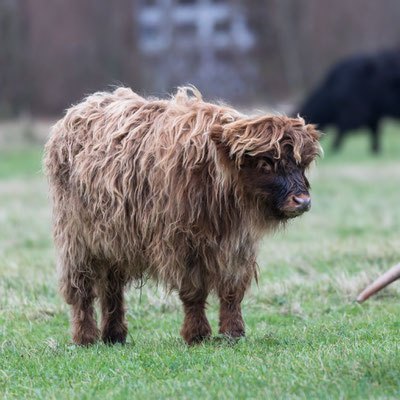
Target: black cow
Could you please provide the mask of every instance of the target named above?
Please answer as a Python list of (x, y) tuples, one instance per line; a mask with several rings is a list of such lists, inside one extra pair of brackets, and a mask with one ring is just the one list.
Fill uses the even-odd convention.
[(371, 55), (360, 55), (349, 58), (335, 65), (328, 73), (323, 81), (300, 108), (299, 114), (305, 118), (307, 122), (317, 124), (321, 130), (328, 125), (338, 128), (334, 144), (334, 149), (338, 150), (342, 143), (344, 135), (349, 131), (363, 127), (369, 127), (372, 137), (372, 151), (376, 153), (380, 151), (379, 136), (379, 122), (384, 117), (400, 118), (400, 50), (396, 51), (384, 51)]

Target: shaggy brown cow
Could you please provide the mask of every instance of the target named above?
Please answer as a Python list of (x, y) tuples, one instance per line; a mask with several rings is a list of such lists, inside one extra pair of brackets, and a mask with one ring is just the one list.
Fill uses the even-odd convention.
[(96, 93), (67, 111), (66, 116), (55, 125), (46, 146), (45, 165), (53, 198), (54, 238), (57, 251), (62, 295), (72, 307), (73, 341), (81, 345), (95, 344), (100, 334), (95, 321), (93, 303), (96, 297), (100, 298), (102, 317), (101, 337), (107, 343), (124, 342), (128, 333), (124, 317), (123, 288), (130, 282), (150, 277), (165, 284), (168, 289), (178, 291), (183, 304), (185, 316), (181, 334), (188, 344), (192, 344), (210, 336), (211, 329), (205, 314), (206, 300), (210, 291), (215, 291), (220, 299), (220, 333), (236, 337), (244, 336), (245, 331), (241, 313), (241, 301), (256, 273), (256, 247), (262, 235), (310, 208), (309, 185), (304, 174), (307, 167), (319, 152), (318, 133), (301, 119), (272, 116), (247, 117), (228, 107), (206, 103), (195, 88), (181, 88), (170, 100), (144, 99), (126, 88), (120, 88), (111, 93)]

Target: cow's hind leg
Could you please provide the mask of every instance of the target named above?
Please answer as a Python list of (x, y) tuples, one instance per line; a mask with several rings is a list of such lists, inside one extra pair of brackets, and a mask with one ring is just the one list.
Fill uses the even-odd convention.
[(96, 297), (94, 287), (95, 282), (88, 274), (76, 272), (72, 274), (65, 274), (61, 280), (61, 291), (67, 303), (71, 305), (71, 320), (73, 340), (75, 344), (85, 346), (96, 343), (99, 337), (99, 332), (95, 318), (94, 301)]
[(124, 295), (124, 287), (126, 282), (124, 273), (113, 269), (108, 270), (106, 275), (98, 289), (100, 298), (102, 318), (101, 331), (102, 340), (108, 344), (125, 343), (128, 330), (125, 320)]
[(190, 345), (202, 342), (202, 340), (211, 336), (211, 327), (208, 321), (205, 313), (206, 305), (206, 300), (208, 295), (208, 291), (205, 287), (197, 288), (187, 282), (183, 286), (179, 292), (179, 296), (182, 302), (185, 316), (181, 332), (181, 335), (186, 342)]

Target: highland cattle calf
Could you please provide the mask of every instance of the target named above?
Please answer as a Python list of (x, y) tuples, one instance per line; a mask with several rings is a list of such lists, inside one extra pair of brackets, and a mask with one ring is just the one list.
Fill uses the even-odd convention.
[[(181, 334), (187, 343), (192, 344), (210, 336), (211, 329), (205, 313), (207, 295), (213, 290), (220, 298), (220, 333), (236, 337), (244, 336), (245, 332), (241, 311), (241, 301), (256, 273), (256, 248), (262, 235), (308, 210), (311, 204), (305, 171), (319, 152), (318, 133), (301, 119), (265, 115), (256, 117), (245, 116), (228, 107), (204, 102), (195, 88), (182, 88), (169, 100), (144, 99), (127, 88), (120, 88), (111, 93), (96, 93), (68, 110), (65, 117), (54, 126), (46, 148), (44, 161), (53, 201), (54, 239), (58, 257), (61, 293), (71, 306), (73, 339), (77, 345), (95, 344), (100, 335), (105, 343), (125, 342), (127, 327), (124, 317), (124, 289), (130, 282), (148, 277), (164, 284), (167, 289), (178, 291), (185, 314)], [(101, 333), (95, 320), (93, 303), (96, 298), (100, 300), (102, 318)]]

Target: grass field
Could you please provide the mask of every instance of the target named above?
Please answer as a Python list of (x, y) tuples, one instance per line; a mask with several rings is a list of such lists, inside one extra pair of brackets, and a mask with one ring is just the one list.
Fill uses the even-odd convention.
[[(359, 134), (346, 141), (344, 151), (335, 155), (326, 150), (326, 155), (311, 172), (313, 208), (310, 213), (292, 223), (286, 231), (265, 239), (259, 256), (260, 274), (259, 285), (254, 285), (243, 303), (244, 318), (247, 325), (247, 338), (235, 344), (217, 338), (203, 345), (190, 348), (178, 337), (183, 315), (176, 295), (166, 297), (162, 290), (147, 285), (140, 291), (132, 288), (127, 295), (129, 334), (127, 345), (111, 347), (100, 344), (87, 349), (71, 345), (68, 309), (58, 294), (55, 273), (55, 259), (51, 240), (50, 209), (45, 181), (40, 171), (41, 148), (0, 151), (0, 398), (10, 399), (235, 399), (296, 398), (343, 399), (352, 398), (398, 398), (400, 394), (400, 283), (395, 284), (361, 306), (355, 303), (356, 294), (370, 281), (400, 259), (400, 126), (387, 123), (383, 139), (383, 155), (375, 157), (368, 153), (368, 136)], [(216, 299), (211, 297), (208, 314), (215, 333), (218, 325)], [(329, 149), (330, 137), (322, 143)]]

